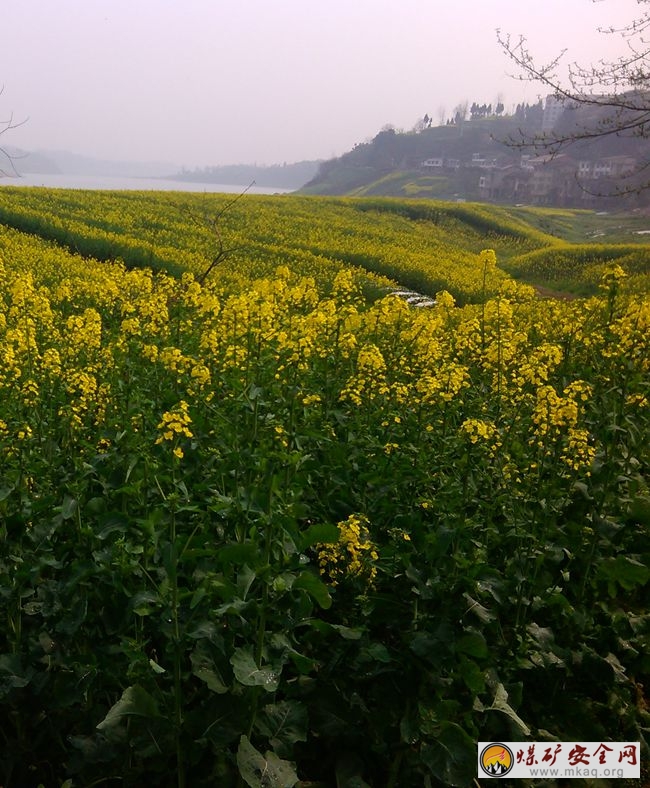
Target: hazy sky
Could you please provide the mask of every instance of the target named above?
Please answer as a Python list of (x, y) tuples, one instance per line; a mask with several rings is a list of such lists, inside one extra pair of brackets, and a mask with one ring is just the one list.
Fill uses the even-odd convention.
[(0, 73), (0, 120), (30, 118), (0, 141), (26, 149), (62, 149), (111, 159), (160, 160), (188, 166), (235, 163), (273, 163), (333, 157), (374, 136), (386, 123), (408, 130), (427, 112), (437, 121), (443, 107), (448, 116), (461, 101), (491, 103), (501, 94), (507, 109), (523, 99), (534, 103), (541, 88), (509, 78), (514, 68), (496, 42), (496, 29), (527, 37), (532, 50), (546, 60), (567, 46), (573, 59), (590, 63), (620, 47), (620, 39), (596, 33), (598, 26), (624, 23), (640, 13), (636, 0), (546, 0), (537, 3), (524, 0), (3, 0), (1, 12)]

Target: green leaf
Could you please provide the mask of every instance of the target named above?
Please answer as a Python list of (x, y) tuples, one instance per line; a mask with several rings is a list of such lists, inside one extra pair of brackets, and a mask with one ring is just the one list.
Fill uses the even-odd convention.
[(585, 483), (581, 482), (575, 482), (572, 488), (582, 496), (584, 500), (589, 501), (594, 501), (589, 488)]
[(242, 543), (237, 543), (227, 544), (217, 549), (214, 554), (215, 560), (221, 564), (233, 565), (252, 564), (259, 563), (260, 557), (260, 552), (259, 547), (252, 542), (246, 542)]
[(94, 515), (101, 515), (104, 511), (106, 507), (107, 503), (106, 499), (102, 496), (97, 496), (90, 498), (85, 502), (84, 507), (84, 512)]
[(592, 519), (594, 530), (601, 536), (610, 541), (614, 539), (616, 535), (623, 527), (623, 526), (607, 518), (594, 515)]
[(224, 681), (214, 661), (209, 653), (207, 646), (200, 642), (191, 654), (192, 670), (193, 674), (207, 685), (210, 690), (218, 694), (223, 694), (227, 693), (229, 688)]
[(236, 598), (216, 608), (214, 612), (219, 617), (221, 617), (228, 614), (242, 616), (245, 610), (251, 606), (252, 602), (246, 601), (242, 599)]
[(69, 519), (73, 517), (77, 510), (78, 506), (77, 500), (67, 495), (64, 498), (61, 508), (61, 516), (63, 520)]
[(438, 643), (437, 639), (429, 632), (416, 632), (411, 641), (410, 648), (418, 657), (427, 658), (431, 652), (436, 653), (436, 647)]
[(187, 636), (195, 640), (205, 639), (214, 644), (215, 644), (221, 641), (221, 629), (212, 621), (201, 621), (189, 632)]
[(361, 639), (362, 635), (364, 634), (364, 630), (361, 628), (353, 628), (342, 625), (332, 625), (332, 629), (338, 632), (340, 636), (344, 639), (349, 640), (357, 640)]
[(239, 590), (241, 599), (245, 600), (256, 576), (255, 571), (246, 564), (244, 564), (238, 572), (236, 583)]
[(530, 734), (530, 729), (516, 713), (508, 702), (509, 695), (502, 683), (499, 683), (496, 688), (495, 697), (491, 707), (487, 710), (499, 711), (508, 717), (512, 722), (520, 735), (526, 739)]
[(475, 662), (462, 655), (459, 657), (459, 663), (460, 673), (465, 684), (472, 693), (476, 695), (482, 693), (485, 689), (485, 678), (482, 670)]
[(2, 654), (0, 657), (0, 697), (7, 695), (12, 689), (25, 687), (29, 684), (34, 675), (34, 670), (28, 667), (23, 669), (19, 655), (15, 654)]
[(421, 756), (424, 763), (436, 779), (446, 786), (470, 786), (476, 774), (476, 742), (457, 724), (449, 722), (442, 722), (436, 739), (429, 744), (424, 744), (421, 749)]
[(630, 518), (635, 520), (641, 524), (646, 526), (650, 526), (650, 498), (646, 495), (639, 495), (634, 497), (630, 504), (629, 511)]
[(471, 597), (468, 593), (464, 593), (463, 596), (468, 605), (466, 613), (471, 613), (477, 617), (482, 623), (487, 624), (495, 620), (496, 618), (496, 614)]
[(555, 637), (551, 628), (547, 627), (541, 627), (535, 622), (531, 622), (527, 627), (528, 632), (535, 642), (537, 644), (541, 647), (550, 651), (554, 645)]
[(315, 545), (320, 543), (325, 544), (334, 544), (338, 542), (340, 537), (340, 532), (338, 526), (326, 523), (311, 524), (301, 535), (300, 540), (300, 548), (304, 550)]
[(304, 705), (297, 701), (282, 701), (275, 704), (270, 704), (263, 707), (257, 717), (255, 726), (259, 733), (266, 737), (273, 748), (280, 756), (289, 755), (292, 750), (292, 745), (299, 741), (306, 742), (308, 723), (307, 711)]
[(38, 637), (39, 643), (45, 654), (51, 654), (57, 649), (57, 644), (46, 631), (40, 633)]
[(0, 502), (5, 501), (11, 494), (15, 488), (13, 485), (2, 485), (0, 488)]
[(465, 654), (477, 658), (484, 658), (488, 656), (488, 648), (484, 636), (477, 632), (467, 632), (456, 641), (456, 650), (460, 653)]
[(155, 660), (151, 659), (150, 658), (149, 663), (149, 664), (153, 671), (158, 674), (162, 674), (166, 672), (166, 669), (159, 665)]
[(364, 768), (363, 760), (357, 753), (345, 752), (339, 754), (336, 761), (335, 774), (337, 788), (372, 788), (364, 780), (361, 775)]
[(242, 734), (237, 753), (237, 763), (241, 777), (250, 788), (293, 788), (299, 779), (291, 762), (281, 759), (272, 752), (268, 752), (264, 755), (254, 748), (246, 736)]
[(207, 593), (206, 589), (202, 586), (197, 588), (192, 596), (190, 603), (190, 609), (194, 610), (199, 603), (204, 599)]
[(303, 571), (294, 582), (293, 589), (304, 590), (313, 598), (322, 609), (329, 609), (333, 603), (327, 586), (314, 573), (307, 571)]
[(153, 592), (147, 591), (140, 591), (133, 596), (130, 601), (130, 604), (134, 613), (139, 616), (146, 616), (151, 614), (160, 604), (160, 600)]
[(453, 646), (454, 642), (454, 632), (448, 621), (443, 620), (434, 632), (430, 632), (420, 631), (415, 633), (411, 640), (410, 649), (419, 657), (426, 660), (431, 665), (438, 666), (442, 663)]
[(374, 661), (386, 664), (391, 661), (391, 657), (387, 647), (380, 643), (371, 643), (367, 648), (363, 649), (363, 653), (368, 657)]
[(100, 540), (106, 540), (112, 533), (116, 532), (125, 533), (128, 527), (128, 521), (126, 517), (120, 513), (110, 513), (102, 518), (102, 529), (97, 535)]
[(155, 718), (160, 716), (156, 702), (151, 695), (138, 685), (133, 685), (125, 689), (120, 700), (111, 707), (106, 716), (96, 727), (98, 730), (105, 731), (120, 725), (125, 718), (134, 717)]
[(281, 665), (278, 670), (272, 666), (265, 666), (259, 667), (256, 663), (254, 658), (252, 649), (248, 647), (242, 647), (236, 649), (230, 659), (236, 678), (240, 683), (246, 686), (261, 686), (268, 692), (273, 692), (278, 689), (281, 672)]
[(308, 657), (293, 649), (292, 649), (287, 652), (288, 657), (293, 663), (296, 668), (301, 674), (306, 675), (317, 669), (317, 663), (315, 659)]
[(405, 713), (400, 722), (400, 737), (402, 742), (410, 746), (417, 744), (419, 742), (421, 734), (420, 727), (420, 720), (417, 707), (412, 704), (407, 703)]
[(603, 561), (599, 566), (598, 575), (607, 581), (609, 593), (612, 597), (616, 595), (615, 583), (628, 591), (632, 590), (636, 587), (645, 585), (650, 579), (650, 568), (646, 565), (632, 558), (623, 555), (619, 555), (614, 558), (610, 558)]

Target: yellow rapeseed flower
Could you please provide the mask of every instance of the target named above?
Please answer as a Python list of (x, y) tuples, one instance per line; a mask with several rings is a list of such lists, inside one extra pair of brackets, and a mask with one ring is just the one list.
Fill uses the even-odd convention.
[(375, 564), (379, 557), (375, 546), (369, 537), (369, 519), (364, 514), (351, 514), (347, 519), (338, 523), (339, 539), (336, 543), (318, 545), (318, 556), (320, 573), (328, 578), (331, 585), (335, 586), (348, 577), (355, 577), (364, 580), (367, 585), (371, 585), (376, 575), (377, 571)]
[[(162, 414), (161, 420), (156, 428), (161, 432), (155, 443), (160, 444), (166, 441), (174, 441), (178, 438), (190, 438), (194, 436), (189, 427), (192, 422), (189, 412), (189, 407), (186, 401), (182, 400), (175, 408)], [(180, 448), (177, 446), (174, 447), (174, 454), (178, 457), (182, 457), (182, 450), (180, 454), (175, 450)]]

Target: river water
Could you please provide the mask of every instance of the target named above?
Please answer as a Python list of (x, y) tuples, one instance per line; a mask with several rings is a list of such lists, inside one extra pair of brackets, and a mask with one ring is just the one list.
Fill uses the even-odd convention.
[(180, 191), (206, 193), (240, 193), (247, 189), (248, 194), (277, 194), (290, 193), (288, 189), (252, 186), (248, 190), (246, 186), (210, 183), (196, 183), (158, 178), (150, 178), (110, 176), (49, 174), (26, 173), (20, 177), (0, 178), (0, 187), (5, 186), (32, 187), (38, 186), (52, 188), (83, 189), (97, 190)]

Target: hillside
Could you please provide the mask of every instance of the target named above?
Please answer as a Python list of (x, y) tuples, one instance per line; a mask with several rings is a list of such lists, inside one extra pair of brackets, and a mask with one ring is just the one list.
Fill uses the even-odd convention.
[[(50, 156), (42, 152), (30, 152), (10, 146), (8, 146), (4, 149), (7, 156), (15, 169), (21, 173), (58, 174), (62, 171), (57, 162)], [(9, 166), (9, 162), (5, 160), (4, 164), (5, 170), (12, 170)]]
[[(646, 217), (639, 213), (602, 215), (594, 212), (563, 209), (490, 206), (478, 203), (383, 198), (340, 198), (288, 195), (275, 199), (247, 194), (221, 214), (231, 200), (227, 195), (165, 195), (23, 189), (5, 185), (0, 191), (0, 222), (64, 245), (70, 250), (100, 260), (120, 259), (130, 267), (147, 267), (177, 273), (185, 267), (199, 274), (220, 249), (225, 252), (219, 264), (219, 278), (237, 280), (244, 269), (248, 276), (270, 276), (280, 262), (300, 266), (319, 280), (344, 267), (354, 267), (365, 292), (385, 292), (387, 287), (406, 288), (433, 298), (440, 289), (447, 289), (459, 303), (475, 303), (486, 295), (476, 257), (485, 247), (496, 251), (500, 279), (509, 275), (534, 284), (568, 292), (596, 293), (604, 264), (617, 259), (643, 291), (649, 288), (650, 264)], [(220, 215), (219, 235), (216, 239), (210, 216)]]
[[(596, 197), (596, 193), (610, 193), (616, 183), (647, 161), (647, 139), (614, 136), (573, 145), (554, 157), (519, 150), (508, 145), (508, 141), (540, 131), (544, 111), (538, 105), (537, 112), (510, 116), (476, 117), (436, 127), (427, 127), (406, 132), (385, 128), (369, 141), (355, 146), (351, 151), (322, 163), (316, 176), (300, 190), (304, 194), (415, 197), (587, 208), (621, 206), (618, 198)], [(646, 205), (650, 198), (647, 193), (626, 196), (626, 207)], [(571, 110), (571, 123), (580, 124), (579, 110)], [(557, 124), (568, 123), (561, 115)]]

